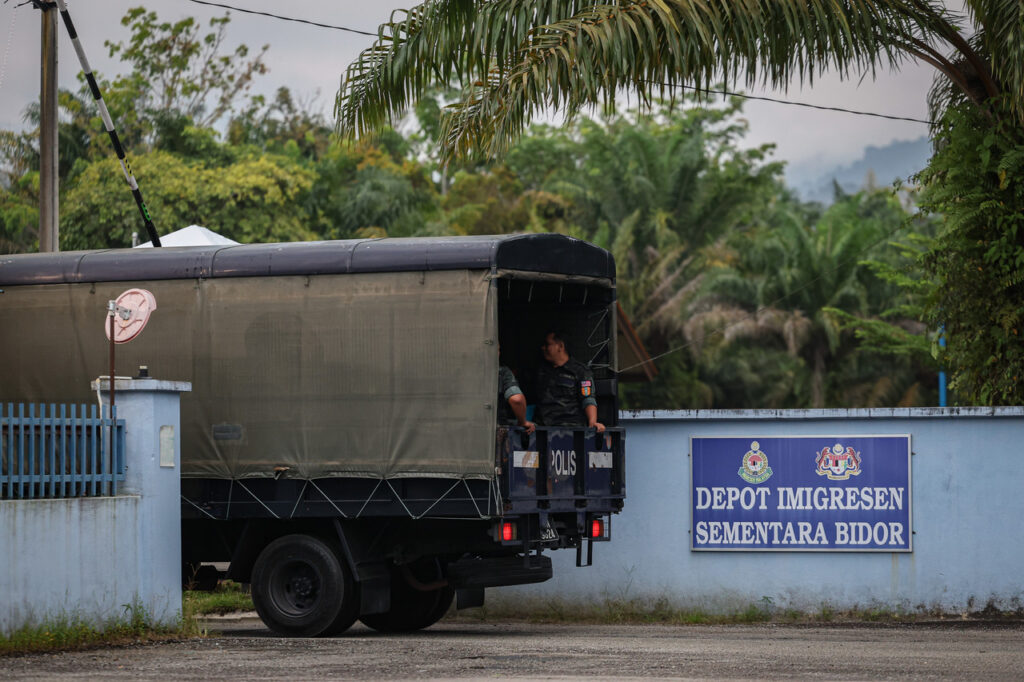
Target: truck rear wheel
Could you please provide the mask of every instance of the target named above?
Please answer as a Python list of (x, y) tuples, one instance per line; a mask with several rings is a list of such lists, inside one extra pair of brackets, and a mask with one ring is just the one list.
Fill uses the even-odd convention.
[(330, 546), (321, 540), (311, 536), (296, 534), (278, 538), (266, 546), (257, 559), (252, 572), (252, 596), (255, 607), (264, 623), (271, 629), (282, 635), (308, 637), (337, 633), (347, 628), (354, 621), (359, 608), (359, 599), (349, 570)]
[[(454, 589), (447, 585), (431, 591), (423, 591), (413, 588), (404, 578), (400, 569), (394, 569), (392, 573), (391, 592), (391, 608), (387, 612), (362, 616), (360, 620), (369, 627), (380, 632), (409, 632), (426, 628), (434, 624), (446, 614), (452, 603), (455, 595)], [(417, 582), (425, 583), (435, 582), (443, 578), (439, 563), (434, 559), (423, 559), (409, 566)]]

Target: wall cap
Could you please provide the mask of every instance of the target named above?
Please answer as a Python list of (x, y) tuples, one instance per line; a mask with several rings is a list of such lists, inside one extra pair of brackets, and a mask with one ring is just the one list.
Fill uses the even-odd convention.
[[(191, 382), (179, 381), (169, 381), (150, 378), (146, 379), (134, 379), (129, 377), (115, 376), (114, 388), (117, 393), (134, 391), (167, 392), (191, 392), (192, 388)], [(90, 383), (91, 391), (101, 391), (105, 393), (109, 392), (109, 375), (102, 375)]]
[(986, 418), (1024, 418), (1024, 406), (1006, 407), (943, 407), (811, 409), (769, 409), (673, 410), (623, 410), (619, 412), (619, 420), (624, 421), (690, 420), (697, 421), (762, 420), (779, 420), (885, 419)]

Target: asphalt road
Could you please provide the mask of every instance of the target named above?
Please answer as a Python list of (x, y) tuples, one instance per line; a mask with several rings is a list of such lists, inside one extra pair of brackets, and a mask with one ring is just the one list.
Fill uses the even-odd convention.
[(445, 622), (414, 635), (382, 636), (358, 624), (343, 636), (330, 639), (280, 639), (264, 628), (257, 619), (217, 623), (222, 634), (189, 641), (72, 653), (0, 658), (0, 680), (91, 679), (175, 680), (344, 679), (489, 679), (498, 678), (733, 679), (871, 680), (888, 679), (1024, 679), (1024, 624), (951, 623), (903, 626), (864, 625), (822, 626), (770, 625), (722, 626), (599, 626)]

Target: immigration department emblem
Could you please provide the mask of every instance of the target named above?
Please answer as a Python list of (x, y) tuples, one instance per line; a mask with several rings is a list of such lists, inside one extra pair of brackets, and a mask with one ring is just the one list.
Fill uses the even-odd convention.
[(816, 474), (824, 475), (831, 480), (846, 480), (855, 475), (859, 475), (862, 471), (860, 454), (851, 447), (845, 447), (837, 443), (830, 448), (825, 446), (816, 456)]
[(772, 476), (773, 472), (771, 468), (768, 464), (767, 458), (764, 452), (760, 451), (758, 441), (753, 441), (748, 452), (743, 456), (742, 465), (738, 471), (739, 476), (749, 483), (756, 484), (762, 483)]

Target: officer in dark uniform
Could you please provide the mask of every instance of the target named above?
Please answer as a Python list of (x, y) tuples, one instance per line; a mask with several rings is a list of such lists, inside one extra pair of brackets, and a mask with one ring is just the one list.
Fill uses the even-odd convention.
[(501, 365), (499, 369), (499, 385), (498, 389), (499, 399), (499, 423), (506, 424), (515, 423), (526, 429), (526, 433), (533, 433), (536, 425), (526, 419), (526, 411), (527, 405), (525, 397), (513, 373), (508, 367)]
[(584, 426), (596, 428), (599, 433), (605, 430), (604, 425), (597, 421), (597, 404), (595, 396), (595, 384), (592, 372), (586, 366), (570, 357), (567, 351), (563, 337), (558, 332), (549, 332), (546, 336), (542, 349), (545, 361), (538, 370), (537, 385), (537, 421), (547, 426)]

